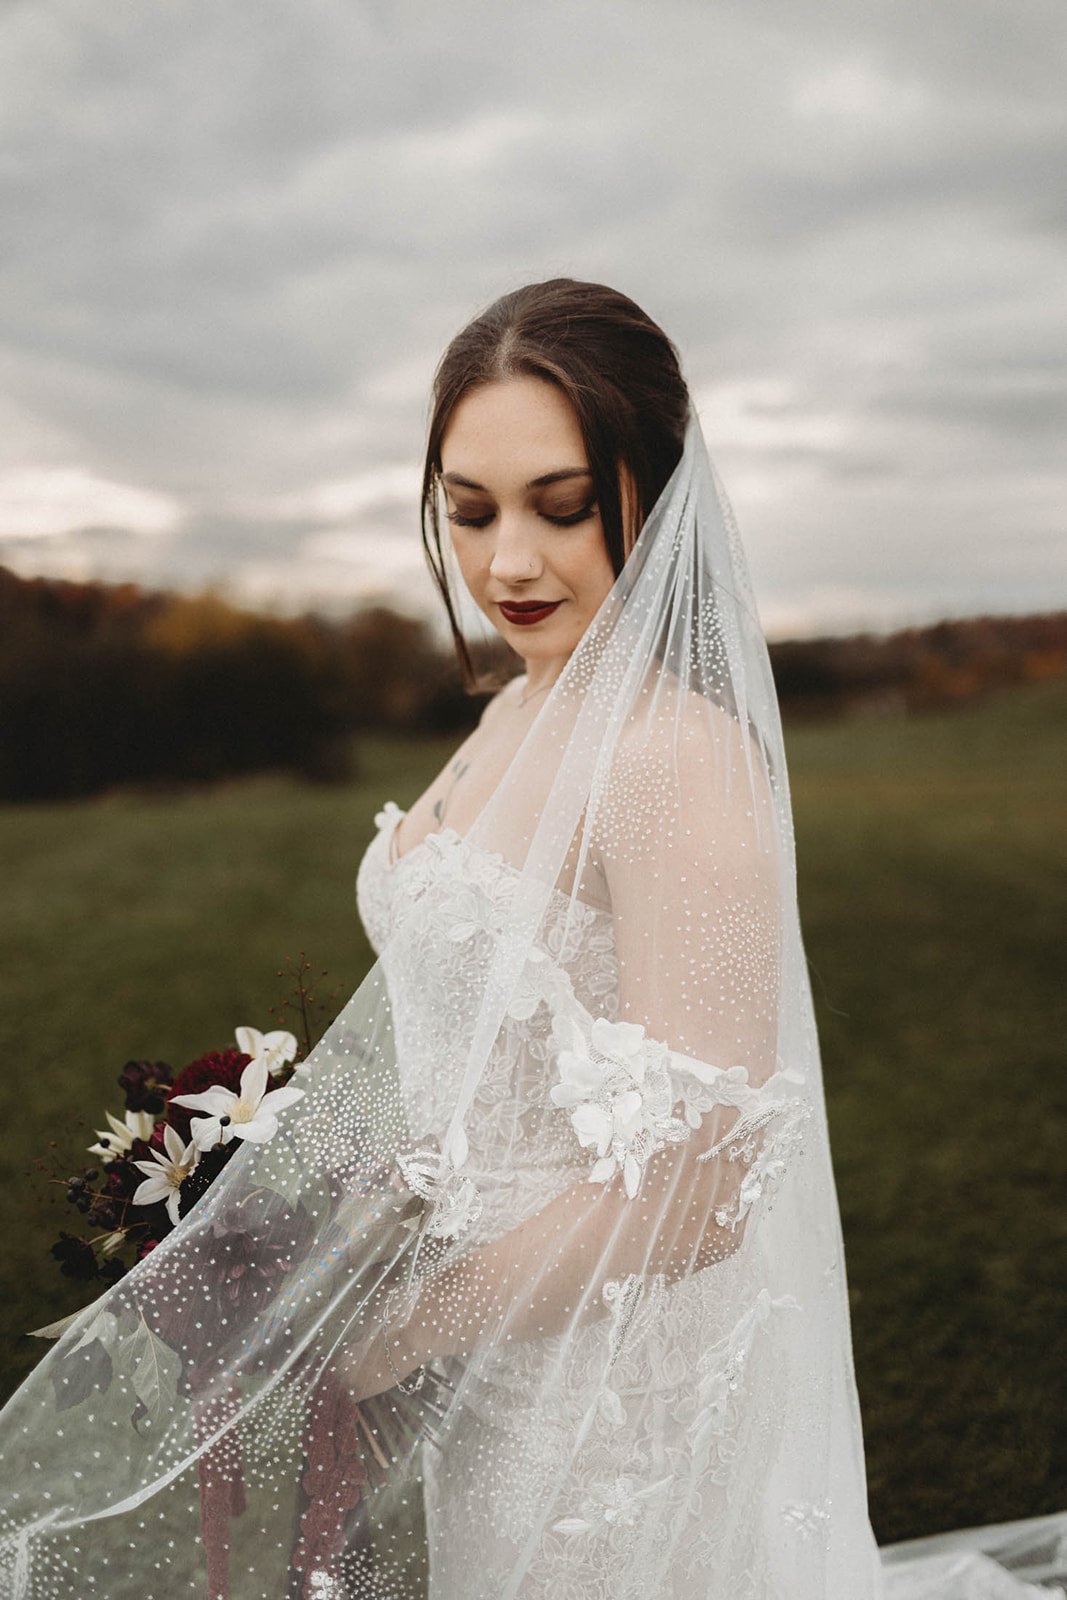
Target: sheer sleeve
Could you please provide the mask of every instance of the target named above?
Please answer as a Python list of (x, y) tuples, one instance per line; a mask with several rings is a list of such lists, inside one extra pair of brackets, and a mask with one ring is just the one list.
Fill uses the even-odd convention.
[(609, 892), (619, 969), (621, 1013), (681, 1053), (716, 1067), (745, 1066), (751, 1085), (763, 1085), (776, 1069), (781, 888), (771, 786), (757, 747), (748, 741), (735, 719), (705, 701), (645, 741), (623, 744), (596, 825), (596, 846)]
[[(649, 1207), (658, 1202), (649, 1265), (673, 1278), (738, 1245), (747, 1207), (740, 1196), (743, 1176), (755, 1158), (754, 1125), (786, 1109), (788, 1085), (777, 1056), (782, 886), (772, 792), (759, 753), (733, 717), (704, 701), (688, 706), (651, 736), (623, 742), (596, 825), (597, 847), (610, 899), (619, 972), (620, 1042), (631, 1027), (642, 1029), (638, 1066), (644, 1084), (665, 1077), (672, 1121), (660, 1116), (651, 1093), (643, 1096), (650, 1126), (637, 1154), (661, 1139), (679, 1149), (652, 1155), (642, 1173), (629, 1169), (621, 1149), (624, 1189), (649, 1188)], [(603, 1022), (591, 1027), (607, 1036)]]

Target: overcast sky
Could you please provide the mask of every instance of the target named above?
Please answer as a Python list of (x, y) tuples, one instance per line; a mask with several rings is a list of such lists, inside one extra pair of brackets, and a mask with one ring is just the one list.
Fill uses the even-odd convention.
[(197, 588), (208, 581), (260, 606), (346, 605), (373, 594), (432, 607), (417, 534), (417, 478), (432, 367), (447, 340), (482, 304), (521, 282), (561, 273), (606, 281), (634, 296), (674, 337), (743, 533), (763, 622), (771, 636), (889, 626), (975, 612), (1058, 608), (1067, 604), (1067, 337), (1067, 9), (1061, 0), (533, 0), (520, 4), (421, 0), (4, 0), (0, 13), (0, 352), (0, 560), (25, 573), (118, 577)]

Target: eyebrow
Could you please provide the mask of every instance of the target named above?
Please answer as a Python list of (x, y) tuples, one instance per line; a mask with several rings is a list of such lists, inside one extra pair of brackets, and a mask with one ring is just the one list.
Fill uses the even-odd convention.
[[(526, 489), (533, 489), (572, 479), (593, 476), (588, 468), (575, 468), (559, 469), (537, 477), (526, 484)], [(442, 475), (442, 481), (448, 484), (488, 493), (484, 486), (456, 472), (449, 472)]]

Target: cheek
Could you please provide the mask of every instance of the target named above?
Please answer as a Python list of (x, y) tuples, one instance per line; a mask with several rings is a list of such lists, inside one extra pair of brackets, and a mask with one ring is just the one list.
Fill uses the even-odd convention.
[(598, 523), (582, 540), (572, 553), (571, 575), (575, 589), (580, 590), (598, 604), (609, 591), (616, 579), (600, 527)]
[(451, 541), (455, 559), (465, 583), (472, 593), (476, 593), (480, 585), (484, 582), (488, 560), (485, 554), (485, 544), (469, 537), (457, 530), (453, 530)]

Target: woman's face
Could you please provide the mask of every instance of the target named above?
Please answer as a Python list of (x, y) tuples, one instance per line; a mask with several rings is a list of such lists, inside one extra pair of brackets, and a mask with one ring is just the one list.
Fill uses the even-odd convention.
[(456, 406), (441, 442), (441, 472), (455, 552), (465, 582), (478, 606), (506, 640), (529, 663), (563, 666), (615, 582), (581, 433), (572, 405), (555, 385), (527, 376), (487, 384), (468, 392)]

